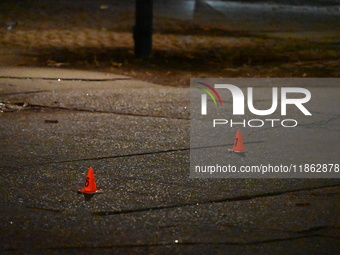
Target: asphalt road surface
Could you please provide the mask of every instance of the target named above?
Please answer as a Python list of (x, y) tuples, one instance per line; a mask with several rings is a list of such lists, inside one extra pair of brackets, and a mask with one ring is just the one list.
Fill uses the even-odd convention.
[[(0, 162), (0, 182), (2, 197), (0, 204), (0, 249), (3, 254), (184, 254), (339, 254), (339, 179), (189, 179), (189, 89), (160, 86), (113, 74), (57, 69), (21, 68), (2, 68), (0, 81), (1, 95), (0, 134), (1, 147)], [(321, 137), (324, 129), (335, 133), (334, 140), (338, 142), (338, 116), (336, 112), (325, 112), (319, 116), (321, 125), (312, 125), (301, 129)], [(84, 187), (85, 173), (89, 166), (94, 168), (97, 186), (105, 192), (94, 196), (85, 196), (76, 192)], [(336, 97), (339, 93), (338, 87), (324, 88), (324, 94)], [(259, 145), (245, 143), (252, 151), (253, 155), (261, 153)], [(318, 103), (326, 110), (331, 99), (324, 97)], [(274, 133), (268, 132), (268, 140), (282, 139)], [(282, 155), (288, 152), (290, 148), (282, 147)], [(244, 135), (244, 139), (248, 142), (255, 138)], [(336, 150), (328, 153), (339, 153), (339, 147), (331, 147)], [(321, 88), (310, 88), (314, 94)], [(329, 119), (329, 115), (334, 116), (332, 121), (321, 121)], [(309, 157), (307, 152), (300, 157)]]

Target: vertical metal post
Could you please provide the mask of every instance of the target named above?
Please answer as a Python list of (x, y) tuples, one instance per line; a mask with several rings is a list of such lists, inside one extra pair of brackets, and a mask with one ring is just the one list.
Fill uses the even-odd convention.
[(152, 51), (152, 39), (153, 17), (153, 0), (136, 0), (135, 21), (134, 29), (133, 34), (135, 46), (134, 44), (134, 53), (137, 58), (147, 58), (151, 55)]

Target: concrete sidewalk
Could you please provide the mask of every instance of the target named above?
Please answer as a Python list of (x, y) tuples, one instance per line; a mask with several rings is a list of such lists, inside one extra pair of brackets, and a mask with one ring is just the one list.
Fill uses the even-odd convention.
[[(153, 254), (336, 254), (340, 252), (339, 241), (339, 181), (335, 179), (189, 179), (190, 146), (189, 141), (189, 89), (160, 86), (113, 74), (73, 70), (29, 68), (0, 68), (0, 139), (1, 143), (0, 166), (0, 181), (2, 196), (0, 203), (0, 249), (2, 254), (128, 254), (132, 253)], [(92, 197), (85, 197), (76, 192), (84, 186), (85, 174), (88, 167), (94, 167), (98, 186), (105, 193)], [(323, 92), (320, 88), (313, 88), (316, 92), (334, 95), (339, 92), (338, 87), (332, 87)], [(332, 122), (325, 122), (322, 127), (337, 131), (337, 125)], [(319, 132), (320, 126), (311, 127), (312, 131)], [(330, 116), (320, 114), (320, 120)]]

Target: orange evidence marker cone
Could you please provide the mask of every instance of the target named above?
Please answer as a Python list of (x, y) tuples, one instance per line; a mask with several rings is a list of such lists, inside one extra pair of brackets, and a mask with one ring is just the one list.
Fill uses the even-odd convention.
[(243, 143), (243, 141), (242, 134), (240, 130), (238, 130), (236, 134), (236, 137), (234, 143), (233, 149), (229, 149), (229, 151), (234, 152), (245, 152), (248, 150), (245, 150)]
[(94, 174), (94, 172), (93, 168), (89, 168), (87, 172), (86, 179), (85, 183), (84, 188), (83, 190), (78, 190), (78, 193), (90, 194), (94, 194), (103, 193), (103, 191), (101, 190), (97, 190)]

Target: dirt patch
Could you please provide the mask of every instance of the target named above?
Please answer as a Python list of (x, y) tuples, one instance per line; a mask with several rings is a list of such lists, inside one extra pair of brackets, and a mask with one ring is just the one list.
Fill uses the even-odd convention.
[[(156, 17), (155, 22), (153, 42), (153, 56), (144, 61), (134, 58), (132, 28), (134, 20), (134, 13), (133, 4), (127, 5), (116, 2), (105, 1), (101, 4), (93, 3), (85, 6), (72, 4), (68, 1), (60, 1), (55, 4), (47, 4), (43, 1), (17, 1), (17, 4), (5, 3), (0, 4), (4, 14), (0, 32), (0, 65), (45, 66), (68, 68), (94, 69), (126, 75), (143, 80), (165, 85), (176, 86), (189, 86), (189, 79), (193, 77), (340, 77), (340, 72), (338, 67), (340, 63), (339, 36), (311, 36), (304, 38), (293, 38), (288, 35), (276, 37), (274, 33), (255, 33), (210, 27), (205, 25), (187, 21)], [(40, 23), (34, 22), (36, 18)], [(16, 22), (17, 17), (21, 19)]]
[(151, 58), (143, 61), (134, 58), (132, 34), (126, 32), (100, 31), (87, 29), (79, 31), (66, 30), (28, 31), (18, 31), (2, 32), (1, 40), (2, 50), (2, 65), (48, 66), (68, 68), (83, 68), (109, 71), (160, 84), (175, 86), (188, 86), (190, 77), (339, 77), (339, 47), (338, 43), (312, 42), (308, 40), (268, 38), (263, 36), (226, 34), (222, 36), (220, 31), (208, 36), (193, 34), (155, 34), (153, 41), (153, 54)]

